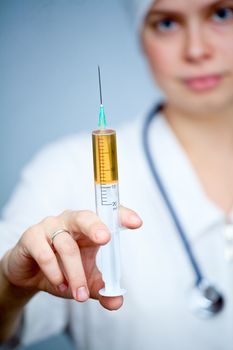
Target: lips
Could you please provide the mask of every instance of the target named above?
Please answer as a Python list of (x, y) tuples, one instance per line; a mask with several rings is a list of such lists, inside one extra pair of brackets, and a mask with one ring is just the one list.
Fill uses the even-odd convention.
[(198, 91), (203, 91), (207, 90), (212, 89), (217, 86), (220, 82), (222, 78), (222, 75), (218, 74), (212, 74), (214, 75), (198, 76), (200, 77), (189, 78), (184, 80), (187, 86), (193, 90)]

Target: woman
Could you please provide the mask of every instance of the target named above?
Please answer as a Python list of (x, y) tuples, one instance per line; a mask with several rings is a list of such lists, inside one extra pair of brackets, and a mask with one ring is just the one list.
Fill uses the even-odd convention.
[[(189, 309), (193, 299), (200, 301), (192, 289), (194, 276), (171, 216), (158, 187), (154, 183), (142, 146), (142, 120), (137, 120), (118, 131), (118, 151), (120, 163), (121, 201), (136, 210), (144, 220), (142, 228), (133, 234), (122, 234), (123, 284), (127, 291), (127, 297), (122, 308), (123, 297), (108, 298), (99, 296), (98, 291), (104, 285), (95, 263), (95, 258), (98, 248), (109, 240), (109, 231), (93, 212), (80, 209), (93, 209), (93, 198), (90, 142), (87, 137), (69, 139), (46, 150), (25, 170), (23, 181), (8, 207), (2, 227), (4, 245), (1, 252), (6, 252), (1, 261), (0, 307), (5, 313), (0, 333), (2, 341), (7, 339), (16, 331), (24, 309), (24, 328), (21, 341), (27, 343), (63, 330), (67, 325), (78, 349), (228, 349), (232, 348), (233, 302), (231, 285), (233, 278), (230, 262), (225, 259), (224, 250), (230, 255), (224, 235), (226, 223), (232, 221), (233, 187), (233, 39), (233, 0), (207, 0), (185, 1), (159, 0), (155, 2), (145, 1), (136, 3), (140, 41), (156, 81), (164, 93), (165, 99), (162, 109), (154, 116), (149, 130), (148, 141), (151, 155), (174, 208), (204, 274), (215, 283), (224, 295), (225, 307), (211, 320), (203, 320), (195, 316)], [(134, 211), (121, 207), (121, 223), (131, 229), (139, 228), (143, 222)], [(51, 234), (65, 227), (69, 232), (62, 232), (51, 242)], [(125, 144), (130, 139), (131, 147), (126, 149)], [(119, 310), (112, 314), (104, 309)], [(74, 207), (77, 211), (63, 211)]]

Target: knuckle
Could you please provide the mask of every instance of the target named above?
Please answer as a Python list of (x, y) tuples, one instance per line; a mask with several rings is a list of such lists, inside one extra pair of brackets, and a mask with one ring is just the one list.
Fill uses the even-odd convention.
[(104, 224), (95, 222), (96, 223), (91, 223), (88, 229), (89, 232), (91, 236), (95, 236), (95, 233), (98, 231), (106, 231), (108, 232), (107, 228)]
[(90, 218), (93, 215), (95, 215), (95, 213), (89, 210), (79, 210), (81, 211), (77, 211), (76, 214), (76, 221), (78, 222), (83, 220), (84, 219)]
[(69, 209), (64, 210), (60, 215), (59, 213), (58, 218), (65, 217), (66, 217), (71, 214), (72, 214), (73, 211)]
[(58, 219), (56, 216), (49, 216), (45, 218), (42, 221), (43, 226), (48, 227), (53, 226), (55, 227), (57, 225)]
[(77, 247), (75, 243), (68, 239), (64, 239), (62, 242), (62, 244), (56, 247), (60, 254), (68, 256), (73, 256), (77, 254)]
[(30, 237), (38, 234), (39, 228), (39, 226), (40, 225), (36, 224), (30, 227), (29, 228), (25, 233), (25, 235)]
[(62, 277), (61, 273), (53, 273), (52, 280), (54, 281), (52, 281), (54, 285), (60, 285), (63, 281), (63, 275)]
[(54, 262), (55, 256), (54, 257), (53, 253), (50, 253), (46, 250), (41, 249), (36, 258), (36, 262), (37, 261), (39, 265), (48, 265)]
[(37, 224), (35, 225), (34, 225), (28, 228), (23, 234), (20, 240), (20, 243), (23, 245), (28, 245), (26, 244), (37, 235), (38, 235), (39, 229), (38, 224)]
[(86, 285), (87, 282), (86, 281), (85, 275), (82, 269), (80, 268), (79, 270), (72, 273), (72, 272), (70, 273), (69, 278), (69, 284), (77, 287), (78, 288), (84, 285)]

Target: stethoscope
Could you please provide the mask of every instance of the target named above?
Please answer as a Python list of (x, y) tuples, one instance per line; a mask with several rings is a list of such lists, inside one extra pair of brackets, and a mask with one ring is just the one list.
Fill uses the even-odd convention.
[(163, 106), (161, 102), (150, 110), (146, 118), (143, 128), (143, 146), (148, 164), (156, 184), (164, 201), (176, 228), (176, 231), (183, 245), (186, 255), (195, 274), (195, 280), (194, 289), (191, 295), (191, 308), (195, 314), (202, 318), (209, 318), (219, 313), (223, 309), (224, 303), (224, 298), (217, 288), (208, 281), (203, 274), (200, 266), (194, 254), (183, 227), (171, 202), (168, 195), (150, 151), (149, 142), (149, 131), (152, 120), (155, 118), (162, 109)]

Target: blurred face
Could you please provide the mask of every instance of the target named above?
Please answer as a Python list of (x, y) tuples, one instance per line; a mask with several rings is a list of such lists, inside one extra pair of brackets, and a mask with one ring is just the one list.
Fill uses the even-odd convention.
[(219, 112), (225, 108), (233, 108), (233, 0), (157, 0), (150, 10), (146, 18), (142, 32), (142, 45), (157, 83), (164, 92), (169, 104), (186, 111), (201, 113)]

